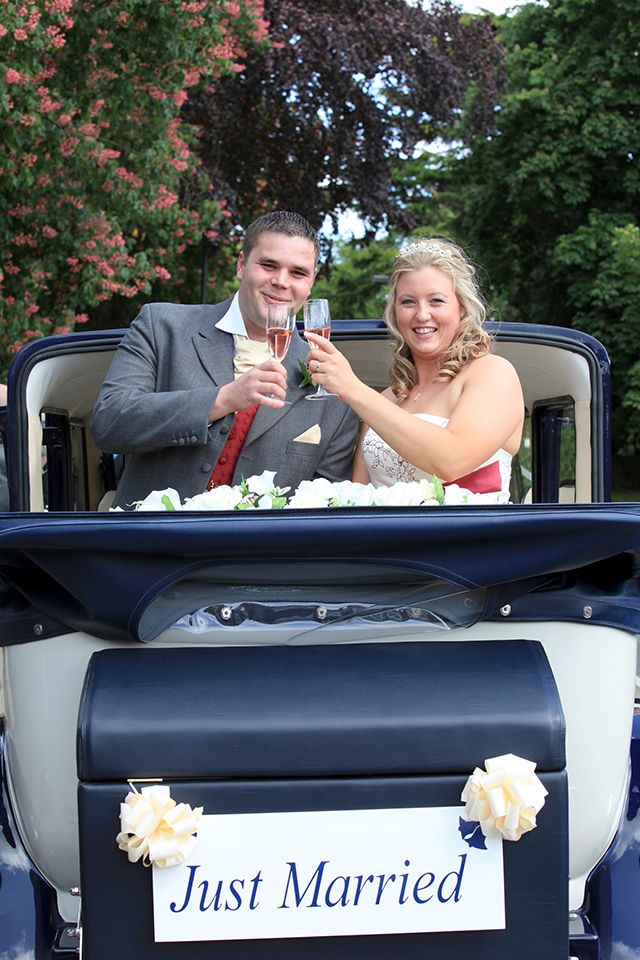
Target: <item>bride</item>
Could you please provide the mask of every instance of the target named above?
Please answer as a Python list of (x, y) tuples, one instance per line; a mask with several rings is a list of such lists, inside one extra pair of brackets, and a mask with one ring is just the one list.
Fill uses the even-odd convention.
[(520, 444), (524, 415), (523, 391), (514, 368), (507, 360), (490, 353), (491, 339), (483, 327), (486, 311), (475, 277), (475, 270), (460, 247), (448, 240), (421, 238), (400, 249), (392, 269), (385, 319), (395, 343), (389, 385), (382, 395), (359, 380), (334, 344), (310, 332), (305, 333), (311, 347), (307, 360), (313, 379), (349, 404), (364, 422), (353, 465), (353, 481), (382, 486), (436, 475), (445, 482), (456, 483), (476, 493), (508, 494), (512, 459)]

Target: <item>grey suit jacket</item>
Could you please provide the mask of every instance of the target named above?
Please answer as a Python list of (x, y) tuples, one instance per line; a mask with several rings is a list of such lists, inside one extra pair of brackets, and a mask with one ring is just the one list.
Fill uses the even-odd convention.
[[(234, 422), (234, 413), (208, 426), (208, 416), (219, 388), (233, 379), (234, 338), (213, 326), (227, 310), (230, 300), (214, 306), (159, 303), (145, 305), (122, 340), (100, 391), (90, 425), (99, 450), (125, 455), (125, 465), (115, 504), (123, 507), (145, 497), (152, 489), (175, 488), (183, 499), (203, 492)], [(349, 478), (359, 421), (351, 409), (337, 398), (305, 402), (311, 388), (299, 389), (300, 375), (297, 360), (306, 358), (308, 344), (295, 333), (284, 364), (288, 375), (287, 398), (292, 404), (279, 409), (258, 408), (235, 468), (233, 483), (265, 470), (276, 470), (276, 484), (296, 488), (302, 480), (321, 476), (333, 481)], [(299, 437), (317, 424), (320, 429), (319, 443), (302, 442)]]

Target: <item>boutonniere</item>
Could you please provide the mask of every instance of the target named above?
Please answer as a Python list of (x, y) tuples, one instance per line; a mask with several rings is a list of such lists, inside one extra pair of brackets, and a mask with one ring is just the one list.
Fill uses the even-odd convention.
[(307, 387), (314, 387), (316, 386), (311, 377), (311, 373), (308, 367), (304, 361), (300, 360), (298, 362), (300, 371), (302, 378), (299, 384), (299, 389), (303, 389)]

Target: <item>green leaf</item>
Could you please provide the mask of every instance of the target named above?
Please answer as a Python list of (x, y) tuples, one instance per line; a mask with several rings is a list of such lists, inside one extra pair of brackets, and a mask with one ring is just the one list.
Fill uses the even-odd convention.
[(299, 389), (303, 389), (308, 386), (313, 387), (315, 386), (310, 373), (309, 369), (304, 361), (298, 360), (299, 367), (302, 378), (301, 382), (299, 384)]
[(175, 511), (175, 508), (169, 496), (165, 494), (162, 496), (161, 501), (167, 511)]
[(434, 496), (437, 501), (439, 505), (443, 505), (445, 501), (444, 487), (442, 481), (437, 476), (433, 475), (432, 477), (432, 481), (434, 488)]

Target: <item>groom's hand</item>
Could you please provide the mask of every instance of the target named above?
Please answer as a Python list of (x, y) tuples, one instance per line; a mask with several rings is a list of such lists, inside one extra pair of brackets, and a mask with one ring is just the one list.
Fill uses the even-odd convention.
[(281, 408), (286, 395), (287, 381), (286, 370), (280, 362), (274, 359), (269, 359), (219, 389), (216, 399), (209, 416), (209, 423), (219, 419), (230, 413), (245, 410), (258, 404), (266, 407)]

